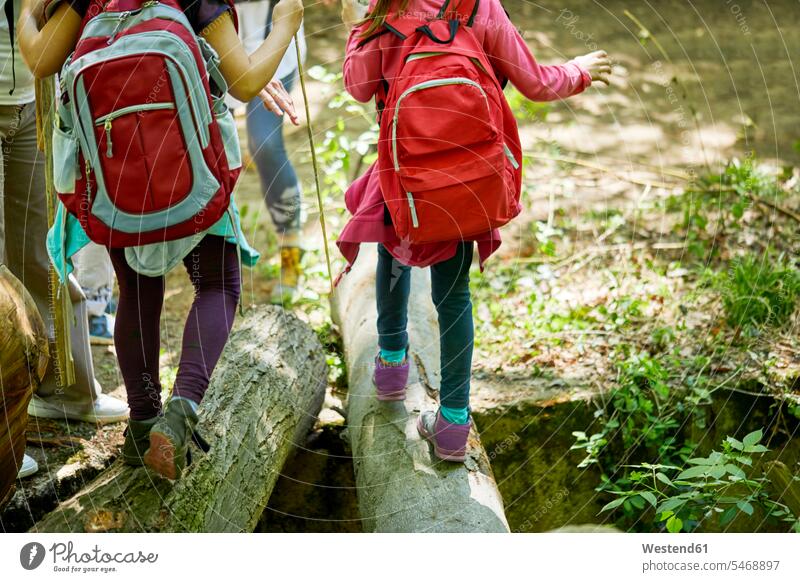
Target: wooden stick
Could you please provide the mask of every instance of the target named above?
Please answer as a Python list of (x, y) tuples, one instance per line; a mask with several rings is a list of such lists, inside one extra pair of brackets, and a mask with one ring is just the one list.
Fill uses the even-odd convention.
[[(50, 307), (55, 335), (53, 361), (58, 387), (65, 388), (74, 384), (76, 380), (68, 321), (72, 320), (72, 306), (67, 282), (62, 283), (52, 264), (49, 264), (49, 289)], [(37, 79), (36, 85), (37, 144), (45, 156), (45, 175), (48, 227), (53, 228), (56, 214), (56, 198), (53, 171), (52, 139), (55, 98), (55, 85), (54, 76), (43, 79)]]
[(300, 81), (306, 115), (308, 139), (311, 151), (312, 164), (315, 181), (317, 199), (320, 211), (319, 218), (323, 237), (325, 254), (331, 294), (334, 292), (334, 282), (333, 278), (324, 210), (320, 184), (319, 172), (314, 139), (310, 109), (304, 77), (305, 75), (300, 48), (299, 33), (296, 33), (294, 38), (296, 54), (298, 65), (298, 74)]

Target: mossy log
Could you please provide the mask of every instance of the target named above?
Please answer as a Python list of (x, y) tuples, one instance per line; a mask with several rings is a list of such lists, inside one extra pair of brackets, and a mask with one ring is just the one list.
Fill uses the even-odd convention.
[(360, 515), (366, 532), (508, 532), (502, 500), (476, 429), (470, 437), (467, 463), (461, 464), (442, 461), (435, 457), (429, 444), (417, 434), (416, 423), (420, 411), (436, 409), (439, 368), (438, 318), (431, 300), (429, 270), (414, 269), (412, 276), (412, 297), (409, 308), (409, 331), (411, 338), (412, 375), (405, 402), (382, 403), (376, 399), (372, 379), (377, 343), (374, 279), (377, 256), (374, 245), (362, 245), (360, 256), (350, 273), (343, 277), (332, 300), (332, 311), (342, 333), (348, 372), (347, 431), (353, 453)]
[(207, 454), (193, 451), (193, 462), (178, 481), (172, 482), (161, 478), (146, 468), (125, 466), (120, 459), (72, 498), (64, 502), (35, 525), (31, 531), (44, 532), (148, 531), (185, 532), (234, 532), (253, 531), (264, 509), (285, 461), (296, 443), (302, 443), (317, 417), (324, 399), (327, 376), (325, 352), (314, 332), (295, 316), (277, 307), (263, 306), (249, 311), (233, 331), (199, 410), (200, 421), (198, 429), (212, 447)]
[(12, 494), (14, 485), (26, 446), (25, 433), (28, 420), (27, 409), (30, 398), (44, 375), (48, 361), (48, 342), (44, 323), (31, 296), (5, 266), (0, 263), (0, 509), (4, 506)]

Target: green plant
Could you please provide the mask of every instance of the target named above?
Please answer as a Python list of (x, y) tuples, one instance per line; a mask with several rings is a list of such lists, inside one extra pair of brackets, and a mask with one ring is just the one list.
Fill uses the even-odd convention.
[[(595, 413), (596, 422), (593, 434), (575, 432), (576, 441), (571, 450), (585, 450), (586, 455), (578, 467), (597, 466), (600, 472), (600, 483), (596, 490), (620, 496), (608, 509), (619, 508), (619, 524), (629, 528), (641, 527), (641, 514), (650, 495), (636, 495), (643, 465), (637, 460), (645, 458), (660, 463), (658, 467), (678, 467), (690, 458), (696, 448), (696, 444), (686, 439), (683, 433), (684, 419), (694, 419), (695, 424), (703, 427), (705, 406), (709, 403), (709, 393), (704, 372), (708, 360), (701, 357), (682, 359), (669, 352), (657, 356), (622, 345), (616, 364), (618, 377), (617, 384), (602, 408)], [(680, 379), (684, 385), (675, 390), (670, 387)], [(660, 334), (672, 333), (661, 329)]]
[(759, 217), (764, 218), (764, 213), (746, 216), (748, 209), (766, 208), (772, 213), (777, 199), (785, 195), (787, 190), (780, 177), (766, 171), (754, 154), (750, 153), (744, 159), (732, 158), (720, 172), (706, 174), (692, 179), (684, 191), (667, 199), (665, 207), (668, 212), (682, 214), (680, 225), (685, 237), (687, 250), (699, 260), (719, 256), (720, 252), (718, 242), (728, 234), (741, 230), (746, 224)]
[(655, 511), (655, 522), (671, 533), (696, 530), (704, 521), (716, 518), (720, 526), (728, 525), (740, 512), (751, 517), (758, 506), (767, 517), (790, 523), (797, 529), (799, 521), (785, 505), (771, 499), (767, 488), (768, 480), (763, 474), (759, 476), (747, 475), (755, 472), (754, 459), (770, 450), (762, 444), (763, 432), (759, 430), (745, 436), (742, 442), (730, 436), (723, 442), (721, 451), (713, 451), (706, 457), (689, 458), (684, 468), (660, 464), (640, 464), (630, 475), (631, 489), (612, 492), (619, 496), (600, 511), (611, 511), (627, 503), (643, 513), (648, 506)]
[(549, 103), (543, 102), (535, 102), (530, 100), (522, 94), (513, 86), (509, 85), (505, 92), (506, 97), (513, 112), (518, 120), (537, 123), (544, 122), (552, 107)]
[(749, 255), (734, 259), (726, 275), (719, 284), (727, 322), (733, 327), (749, 333), (755, 332), (762, 326), (780, 326), (786, 323), (794, 311), (800, 292), (800, 272), (786, 262), (782, 256), (772, 258), (768, 253), (761, 256)]

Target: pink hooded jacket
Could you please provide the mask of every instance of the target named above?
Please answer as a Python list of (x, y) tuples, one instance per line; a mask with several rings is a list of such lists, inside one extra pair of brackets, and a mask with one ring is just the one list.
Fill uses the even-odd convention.
[[(525, 42), (510, 20), (499, 0), (481, 0), (472, 30), (483, 46), (499, 78), (508, 80), (526, 97), (535, 101), (550, 101), (566, 98), (582, 92), (591, 84), (591, 75), (574, 62), (553, 66), (539, 65), (532, 55)], [(382, 242), (392, 255), (403, 264), (424, 267), (453, 258), (459, 241), (413, 245), (398, 239), (390, 221), (385, 219), (383, 199), (375, 164), (365, 174), (354, 182), (345, 194), (346, 205), (352, 216), (338, 238), (337, 245), (350, 265), (356, 260), (361, 242)], [(360, 25), (352, 30), (348, 41), (344, 63), (344, 82), (347, 90), (357, 101), (368, 102), (375, 97), (383, 79), (395, 79), (401, 67), (401, 58), (397, 38), (391, 34), (385, 34), (361, 46), (361, 35), (366, 25)], [(499, 248), (501, 240), (499, 231), (495, 230), (474, 238), (478, 245), (481, 268), (487, 258)], [(410, 0), (407, 10), (417, 16), (434, 18), (445, 0)], [(371, 0), (370, 9), (374, 6), (376, 0)]]

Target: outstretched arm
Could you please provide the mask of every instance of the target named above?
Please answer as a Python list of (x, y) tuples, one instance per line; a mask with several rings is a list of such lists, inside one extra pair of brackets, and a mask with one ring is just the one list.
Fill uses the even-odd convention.
[(495, 25), (487, 27), (484, 47), (495, 69), (499, 71), (525, 96), (534, 101), (550, 101), (566, 98), (581, 92), (595, 80), (607, 83), (607, 76), (611, 71), (610, 61), (602, 50), (575, 59), (562, 65), (540, 65), (531, 53), (527, 45), (498, 2), (490, 2), (491, 11), (487, 19)]
[(299, 28), (303, 17), (303, 0), (280, 0), (274, 9), (272, 30), (265, 40), (252, 55), (247, 54), (236, 31), (230, 13), (226, 12), (216, 19), (200, 33), (217, 52), (220, 58), (220, 70), (228, 84), (231, 95), (243, 102), (249, 101), (260, 94), (274, 76), (283, 57), (294, 35)]
[(17, 37), (21, 53), (26, 63), (36, 77), (43, 78), (58, 72), (68, 56), (75, 47), (82, 19), (66, 2), (62, 2), (45, 24), (41, 25), (43, 10), (45, 4), (44, 0), (24, 0), (17, 25)]

